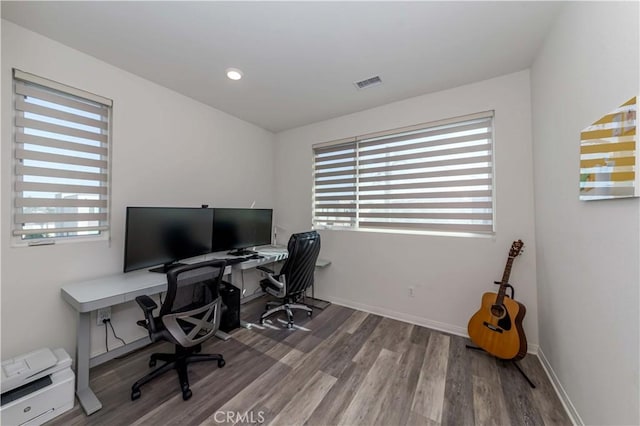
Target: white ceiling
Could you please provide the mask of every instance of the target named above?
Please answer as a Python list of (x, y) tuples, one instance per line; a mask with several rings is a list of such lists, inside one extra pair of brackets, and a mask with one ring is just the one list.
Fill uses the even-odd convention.
[[(2, 17), (17, 24), (264, 128), (275, 132), (382, 105), (390, 102), (490, 78), (528, 68), (560, 9), (560, 3), (552, 2), (177, 2), (2, 2)], [(380, 74), (384, 85), (358, 91), (352, 82)], [(224, 72), (229, 67), (241, 68), (245, 77), (237, 83), (227, 79)]]

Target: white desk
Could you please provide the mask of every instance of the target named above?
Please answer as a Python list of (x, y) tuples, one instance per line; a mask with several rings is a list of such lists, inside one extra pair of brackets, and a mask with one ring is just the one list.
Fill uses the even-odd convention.
[[(100, 309), (132, 301), (139, 295), (154, 295), (167, 290), (166, 274), (149, 272), (146, 269), (127, 273), (123, 273), (91, 280), (73, 283), (63, 286), (61, 290), (62, 298), (78, 312), (77, 327), (76, 371), (76, 394), (87, 416), (100, 409), (102, 405), (89, 386), (89, 369), (102, 363), (151, 343), (149, 337), (142, 338), (101, 355), (91, 358), (90, 354), (91, 330), (91, 312)], [(253, 259), (227, 267), (224, 273), (226, 275), (232, 274), (231, 282), (233, 283), (233, 272), (254, 268), (260, 265), (273, 263), (288, 258), (286, 248), (278, 247), (264, 247), (255, 250), (265, 258)], [(225, 253), (214, 253), (186, 260), (185, 263), (193, 263), (208, 260), (229, 258)]]

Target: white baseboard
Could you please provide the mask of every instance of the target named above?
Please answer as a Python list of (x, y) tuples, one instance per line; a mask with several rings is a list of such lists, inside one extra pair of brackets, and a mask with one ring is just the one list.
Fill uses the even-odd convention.
[[(466, 328), (421, 317), (380, 307), (363, 304), (339, 298), (323, 296), (323, 299), (339, 305), (366, 312), (409, 323), (467, 338), (469, 337)], [(537, 355), (538, 351), (538, 344), (528, 344), (527, 352), (531, 354)]]
[(584, 426), (584, 423), (563, 387), (560, 381), (541, 348), (538, 348), (538, 356), (545, 371), (562, 403), (573, 424), (580, 426)]

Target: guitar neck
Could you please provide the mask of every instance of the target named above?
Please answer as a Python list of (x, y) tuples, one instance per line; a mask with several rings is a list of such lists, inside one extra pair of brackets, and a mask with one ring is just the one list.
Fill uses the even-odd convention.
[(513, 263), (515, 257), (509, 256), (509, 257), (506, 263), (498, 294), (496, 301), (497, 304), (502, 304), (504, 298), (506, 294), (506, 290), (511, 271)]

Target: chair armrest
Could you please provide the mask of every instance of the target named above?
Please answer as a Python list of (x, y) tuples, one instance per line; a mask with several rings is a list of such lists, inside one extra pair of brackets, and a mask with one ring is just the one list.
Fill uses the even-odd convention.
[(271, 269), (264, 266), (258, 266), (255, 268), (269, 274), (275, 274), (275, 272)]
[(276, 276), (272, 275), (268, 275), (267, 279), (275, 286), (281, 290), (286, 288), (286, 284), (285, 277), (284, 275), (278, 275)]
[(285, 287), (284, 276), (281, 274), (277, 274), (277, 276), (273, 270), (263, 266), (257, 266), (256, 269), (258, 269), (266, 273), (267, 273), (267, 279), (275, 286), (280, 289), (284, 289)]
[(146, 295), (142, 295), (135, 298), (135, 300), (145, 313), (150, 312), (157, 308), (157, 304), (150, 297)]
[(157, 308), (157, 304), (150, 297), (146, 295), (142, 295), (135, 298), (135, 300), (143, 311), (145, 316), (145, 319), (147, 323), (149, 332), (151, 333), (155, 333), (155, 323), (152, 314), (153, 310)]

